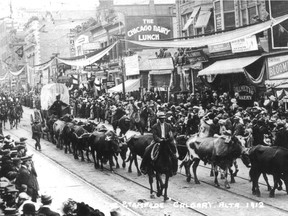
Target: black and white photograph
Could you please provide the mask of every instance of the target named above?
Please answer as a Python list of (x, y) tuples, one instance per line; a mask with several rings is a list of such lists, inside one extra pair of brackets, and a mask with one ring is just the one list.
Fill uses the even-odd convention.
[(0, 216), (256, 216), (288, 216), (288, 0), (55, 0), (0, 0)]

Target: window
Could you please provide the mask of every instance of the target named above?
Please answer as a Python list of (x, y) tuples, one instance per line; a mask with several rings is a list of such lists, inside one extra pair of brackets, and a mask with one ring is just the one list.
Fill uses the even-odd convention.
[(252, 7), (248, 8), (248, 17), (249, 23), (253, 22), (252, 19), (256, 16), (258, 15), (257, 6), (255, 5)]
[(235, 28), (235, 12), (233, 11), (234, 12), (224, 13), (224, 22), (225, 30), (232, 29), (230, 28)]
[(223, 8), (224, 12), (229, 11), (235, 10), (234, 9), (234, 1), (228, 0), (223, 0)]
[(240, 3), (241, 8), (246, 8), (247, 6), (247, 1), (245, 0), (241, 0)]
[(241, 10), (242, 23), (243, 27), (244, 25), (248, 25), (247, 14), (247, 10), (245, 9), (243, 10)]
[(217, 1), (217, 3), (216, 1), (214, 5), (215, 9), (215, 13), (218, 14), (216, 13), (221, 13), (220, 1)]
[(241, 0), (241, 24), (243, 25), (247, 25), (252, 24), (256, 22), (256, 20), (252, 18), (258, 17), (256, 16), (259, 15), (260, 1), (254, 0), (247, 0), (245, 4), (244, 3), (243, 5)]

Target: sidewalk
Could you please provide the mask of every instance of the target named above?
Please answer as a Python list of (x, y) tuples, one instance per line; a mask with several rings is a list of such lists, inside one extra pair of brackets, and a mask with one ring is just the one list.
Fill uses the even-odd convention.
[(33, 110), (25, 107), (24, 110), (23, 118), (18, 129), (6, 130), (3, 133), (11, 135), (13, 139), (17, 140), (21, 137), (28, 137), (27, 143), (28, 153), (33, 154), (33, 158), (38, 175), (38, 179), (40, 187), (40, 193), (47, 192), (51, 194), (53, 198), (53, 209), (57, 210), (60, 213), (63, 207), (61, 204), (69, 198), (71, 198), (78, 202), (83, 202), (88, 204), (94, 208), (100, 210), (106, 215), (110, 215), (110, 210), (118, 206), (123, 216), (129, 216), (140, 215), (124, 207), (115, 199), (108, 195), (94, 184), (98, 179), (103, 179), (103, 181), (107, 181), (107, 174), (97, 171), (94, 167), (92, 163), (82, 162), (78, 160), (75, 160), (71, 154), (64, 154), (64, 152), (57, 149), (55, 145), (45, 140), (41, 139), (42, 152), (34, 150), (34, 145), (35, 141), (31, 139), (32, 135), (31, 136), (30, 114), (33, 113)]

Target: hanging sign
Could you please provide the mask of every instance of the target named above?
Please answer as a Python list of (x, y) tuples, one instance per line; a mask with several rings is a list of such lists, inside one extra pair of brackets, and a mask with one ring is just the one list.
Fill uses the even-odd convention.
[(252, 36), (243, 38), (241, 38), (231, 42), (231, 44), (232, 52), (235, 53), (246, 52), (251, 51), (258, 50), (258, 45), (257, 40), (255, 35)]

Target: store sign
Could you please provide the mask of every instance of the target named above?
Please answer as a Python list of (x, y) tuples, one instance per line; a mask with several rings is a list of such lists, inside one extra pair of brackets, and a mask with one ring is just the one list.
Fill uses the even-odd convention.
[(193, 51), (187, 52), (186, 53), (187, 56), (191, 63), (192, 62), (207, 62), (208, 60), (208, 59), (204, 52), (202, 51), (204, 50), (197, 50)]
[(124, 60), (125, 68), (126, 72), (126, 76), (137, 75), (139, 74), (139, 64), (138, 55), (132, 55), (134, 56), (125, 57)]
[(252, 100), (253, 96), (255, 93), (255, 87), (251, 86), (243, 85), (239, 86), (235, 86), (234, 88), (234, 92), (240, 93), (239, 94), (239, 100), (246, 100), (244, 101), (250, 100), (248, 101)]
[(111, 88), (115, 86), (115, 82), (113, 81), (107, 81), (106, 85), (107, 83), (107, 88)]
[(221, 43), (223, 44), (209, 45), (208, 47), (209, 53), (215, 53), (229, 51), (231, 50), (231, 46), (230, 43)]
[(231, 46), (233, 54), (234, 53), (246, 52), (251, 51), (258, 50), (258, 45), (257, 40), (255, 35), (254, 35), (250, 37), (241, 38), (231, 42)]
[(282, 56), (272, 57), (268, 58), (268, 71), (269, 79), (279, 79), (288, 78), (288, 55), (284, 56)]
[(126, 27), (127, 31), (126, 33), (126, 37), (128, 40), (145, 41), (161, 40), (164, 39), (173, 38), (173, 28), (172, 17), (170, 16), (130, 16), (126, 17)]

